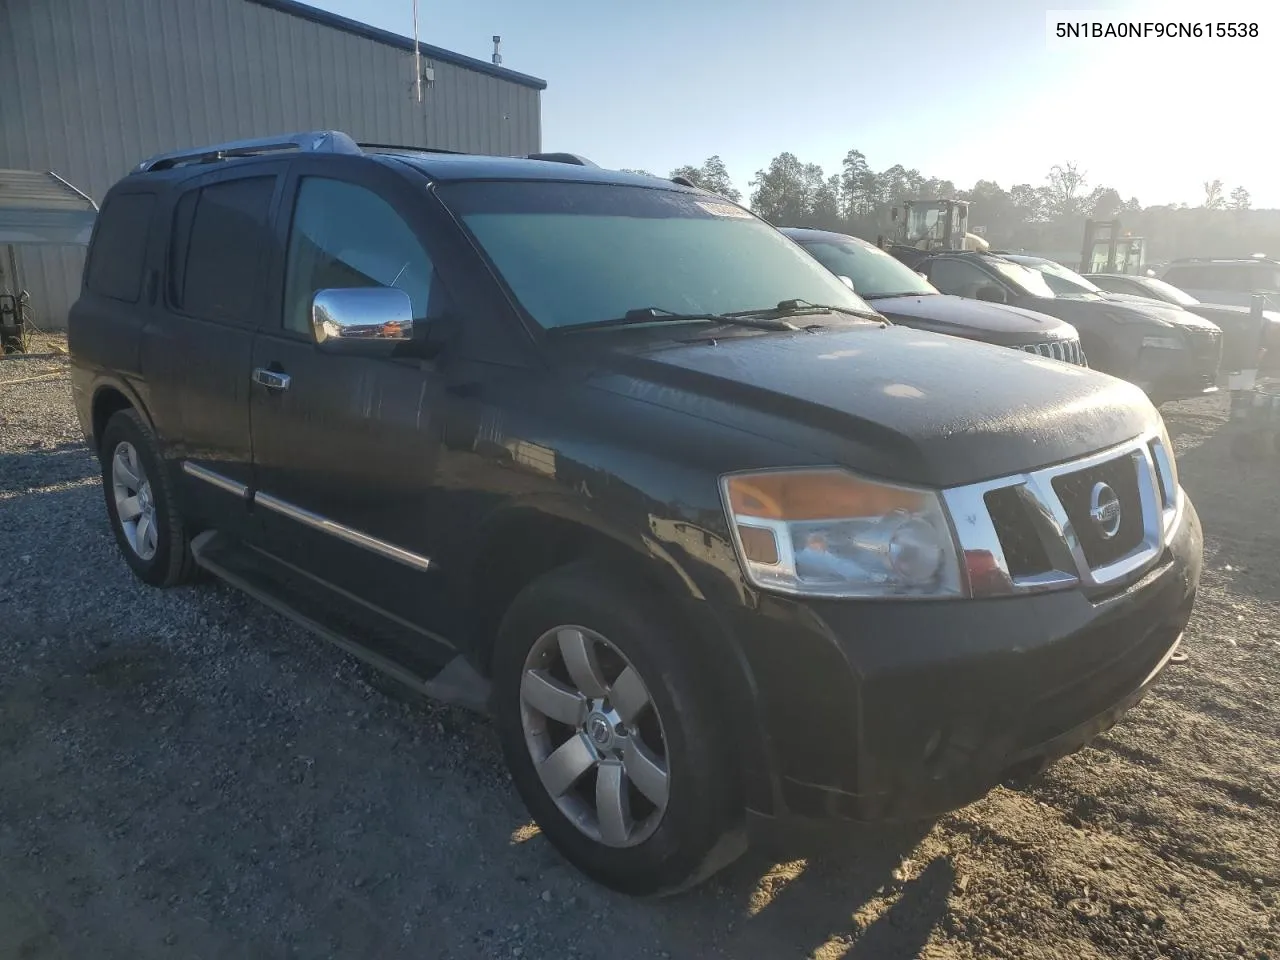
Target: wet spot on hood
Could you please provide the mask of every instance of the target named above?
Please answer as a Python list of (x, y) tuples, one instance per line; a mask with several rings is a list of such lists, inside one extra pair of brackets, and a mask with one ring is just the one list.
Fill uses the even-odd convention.
[(902, 398), (919, 399), (925, 396), (924, 392), (917, 388), (908, 384), (898, 383), (888, 385), (883, 388), (883, 392), (890, 396)]

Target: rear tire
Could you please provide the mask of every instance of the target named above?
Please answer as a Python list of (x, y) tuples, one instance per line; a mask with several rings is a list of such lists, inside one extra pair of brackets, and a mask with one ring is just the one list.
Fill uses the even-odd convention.
[(138, 578), (153, 586), (168, 587), (188, 582), (194, 578), (195, 568), (172, 480), (164, 466), (155, 437), (141, 416), (134, 409), (125, 409), (112, 416), (102, 434), (100, 453), (103, 486), (110, 523), (122, 556)]
[(746, 847), (732, 746), (691, 653), (692, 641), (662, 610), (661, 600), (631, 586), (597, 562), (578, 562), (546, 574), (525, 588), (512, 603), (500, 626), (492, 660), (494, 707), (502, 746), (515, 786), (541, 830), (565, 858), (598, 883), (632, 896), (671, 895), (698, 884), (738, 857)]

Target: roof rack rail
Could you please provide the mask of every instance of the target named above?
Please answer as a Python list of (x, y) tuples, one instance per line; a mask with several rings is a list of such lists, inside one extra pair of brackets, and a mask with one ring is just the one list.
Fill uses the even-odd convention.
[(670, 181), (678, 185), (694, 188), (698, 188), (696, 184), (688, 178), (683, 176), (675, 176), (670, 178)]
[(443, 148), (363, 142), (358, 142), (357, 146), (367, 152), (401, 152), (424, 153), (433, 153), (458, 155), (462, 152)]
[(139, 164), (132, 172), (143, 173), (164, 170), (191, 163), (208, 163), (238, 157), (244, 157), (285, 150), (319, 153), (361, 154), (361, 148), (347, 134), (333, 130), (304, 132), (270, 137), (241, 140), (155, 155)]
[(591, 167), (598, 167), (596, 163), (580, 155), (561, 152), (549, 152), (547, 153), (532, 153), (524, 155), (523, 159), (537, 160), (570, 164)]

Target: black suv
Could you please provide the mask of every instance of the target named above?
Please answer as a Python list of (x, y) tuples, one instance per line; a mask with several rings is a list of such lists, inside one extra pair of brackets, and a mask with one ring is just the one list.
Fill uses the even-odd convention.
[(1075, 273), (1045, 258), (1012, 254), (947, 252), (926, 257), (916, 266), (940, 292), (1018, 306), (1059, 317), (1075, 326), (1091, 367), (1140, 385), (1155, 404), (1216, 392), (1222, 348), (1221, 330), (1214, 324), (1176, 307), (1105, 293)]
[(364, 149), (339, 133), (211, 147), (147, 161), (107, 193), (69, 325), (75, 399), (87, 438), (100, 454), (107, 512), (124, 559), (145, 583), (171, 587), (204, 568), (420, 691), (492, 711), (516, 788), (550, 841), (589, 876), (628, 893), (672, 892), (699, 881), (742, 851), (748, 814), (886, 820), (935, 816), (1080, 747), (1140, 699), (1172, 655), (1190, 615), (1203, 563), (1200, 521), (1179, 483), (1162, 419), (1137, 388), (1090, 370), (1007, 349), (889, 325), (815, 260), (749, 211), (692, 187), (601, 169), (573, 158), (523, 159)]

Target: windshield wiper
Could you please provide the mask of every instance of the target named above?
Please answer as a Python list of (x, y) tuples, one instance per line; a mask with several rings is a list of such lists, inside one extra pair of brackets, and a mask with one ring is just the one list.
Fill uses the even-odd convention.
[(887, 319), (877, 313), (841, 306), (818, 304), (802, 299), (791, 299), (779, 302), (775, 307), (744, 311), (726, 315), (730, 317), (754, 317), (779, 316), (833, 312), (887, 324)]
[(658, 307), (644, 307), (628, 310), (623, 316), (552, 328), (551, 333), (568, 333), (659, 322), (685, 322), (704, 321), (771, 330), (799, 330), (796, 326), (782, 319), (756, 316), (766, 311), (751, 311), (729, 314), (701, 313), (681, 313)]

